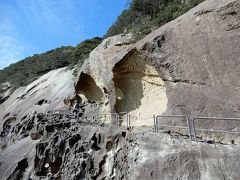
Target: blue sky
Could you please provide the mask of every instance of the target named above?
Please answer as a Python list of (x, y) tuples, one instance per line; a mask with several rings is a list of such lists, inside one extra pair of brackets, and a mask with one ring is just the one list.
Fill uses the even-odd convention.
[(70, 45), (74, 46), (83, 40), (97, 36), (102, 36), (116, 19), (119, 14), (126, 8), (128, 0), (0, 0), (0, 70), (10, 64), (32, 55), (47, 51), (54, 48), (62, 46)]

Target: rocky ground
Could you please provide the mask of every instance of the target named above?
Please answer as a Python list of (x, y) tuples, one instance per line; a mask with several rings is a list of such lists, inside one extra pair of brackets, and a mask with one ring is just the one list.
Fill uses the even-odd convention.
[(30, 115), (23, 119), (21, 124), (14, 126), (12, 132), (1, 134), (1, 142), (8, 142), (8, 145), (2, 144), (0, 167), (1, 177), (2, 180), (9, 179), (97, 179), (167, 179), (165, 180), (174, 179), (237, 179), (240, 175), (238, 169), (240, 166), (240, 162), (235, 160), (240, 158), (240, 145), (229, 145), (211, 142), (210, 144), (206, 142), (198, 143), (191, 142), (188, 137), (175, 133), (176, 134), (157, 133), (153, 131), (153, 127), (132, 127), (128, 130), (125, 126), (120, 127), (115, 124), (107, 124), (102, 121), (94, 119), (76, 118), (76, 115), (66, 110), (62, 111), (54, 111), (47, 114), (40, 114)]

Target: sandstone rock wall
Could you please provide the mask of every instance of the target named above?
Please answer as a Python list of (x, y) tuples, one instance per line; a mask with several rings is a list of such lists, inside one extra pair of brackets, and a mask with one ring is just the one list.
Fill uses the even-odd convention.
[[(103, 94), (102, 100), (106, 105), (102, 112), (111, 112), (128, 111), (132, 117), (134, 125), (150, 125), (153, 120), (152, 115), (171, 114), (182, 114), (192, 116), (231, 117), (240, 117), (240, 95), (239, 86), (240, 50), (239, 26), (240, 18), (240, 5), (239, 1), (233, 0), (208, 0), (177, 19), (167, 24), (150, 34), (145, 38), (135, 44), (131, 45), (131, 35), (120, 35), (107, 39), (97, 48), (91, 53), (90, 57), (85, 63), (81, 71), (86, 73), (94, 79), (96, 84), (101, 90)], [(210, 121), (203, 121), (196, 125), (200, 128), (207, 127), (215, 128), (232, 129), (238, 130), (240, 126), (240, 122)], [(80, 77), (76, 84), (81, 84), (82, 79)], [(178, 125), (179, 120), (173, 122)], [(162, 120), (169, 124), (167, 119)], [(181, 124), (185, 123), (182, 119)]]

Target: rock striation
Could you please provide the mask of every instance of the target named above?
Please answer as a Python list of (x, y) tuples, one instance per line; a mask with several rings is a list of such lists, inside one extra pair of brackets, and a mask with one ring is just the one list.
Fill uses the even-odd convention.
[[(47, 111), (56, 109), (64, 107), (64, 102), (63, 104), (64, 99), (68, 99), (74, 91), (74, 79), (73, 72), (65, 68), (59, 68), (61, 69), (54, 70), (42, 76), (38, 79), (27, 86), (19, 88), (15, 91), (7, 98), (5, 98), (4, 102), (0, 103), (0, 132), (4, 124), (16, 124), (20, 122), (23, 117), (29, 114), (34, 114), (35, 112), (42, 113), (46, 113)], [(9, 96), (7, 91), (3, 97)]]

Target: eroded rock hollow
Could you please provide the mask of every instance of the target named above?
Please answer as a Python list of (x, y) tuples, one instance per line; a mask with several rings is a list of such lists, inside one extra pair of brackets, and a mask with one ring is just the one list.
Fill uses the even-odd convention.
[(96, 84), (95, 80), (89, 75), (81, 72), (79, 80), (76, 86), (76, 94), (81, 94), (85, 96), (89, 101), (102, 101), (103, 99), (103, 94), (101, 90)]
[(131, 120), (134, 125), (153, 125), (153, 114), (160, 114), (166, 111), (167, 105), (167, 101), (166, 90), (164, 85), (164, 81), (160, 77), (156, 69), (150, 63), (139, 56), (137, 52), (134, 52), (133, 54), (121, 61), (116, 64), (113, 69), (114, 79), (113, 77), (114, 86), (116, 94), (116, 101), (115, 108), (116, 112), (127, 112), (130, 114)]

